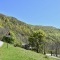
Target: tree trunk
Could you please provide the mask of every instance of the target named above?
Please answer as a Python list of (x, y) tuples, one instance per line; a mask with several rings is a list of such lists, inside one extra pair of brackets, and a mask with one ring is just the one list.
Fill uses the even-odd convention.
[(56, 49), (55, 52), (57, 58), (58, 56), (58, 43), (56, 43)]
[(57, 50), (58, 50), (56, 46), (56, 57), (58, 57)]
[(51, 57), (52, 55), (52, 50), (51, 52)]
[(38, 47), (37, 49), (37, 53), (39, 53)]
[(44, 56), (46, 54), (45, 45), (44, 43), (44, 49), (43, 47), (44, 51)]
[(8, 47), (8, 42), (7, 44), (7, 49)]
[(39, 45), (37, 43), (36, 50), (38, 54), (39, 52)]
[(45, 47), (44, 49), (44, 56), (46, 54)]

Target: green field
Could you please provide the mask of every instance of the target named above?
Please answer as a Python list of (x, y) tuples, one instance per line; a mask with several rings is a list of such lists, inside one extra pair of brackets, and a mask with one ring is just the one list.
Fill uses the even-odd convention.
[(8, 49), (5, 42), (4, 44), (1, 48), (0, 46), (0, 60), (57, 60), (52, 58), (47, 57), (47, 59), (45, 55), (39, 54), (35, 52), (23, 49), (18, 47), (14, 47), (11, 45), (10, 44)]

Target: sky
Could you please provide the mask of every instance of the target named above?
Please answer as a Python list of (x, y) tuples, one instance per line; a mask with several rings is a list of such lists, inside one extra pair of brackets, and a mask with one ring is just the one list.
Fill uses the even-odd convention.
[(53, 26), (59, 28), (60, 28), (60, 0), (0, 0), (0, 13), (10, 16), (12, 16), (18, 19), (19, 20), (20, 20), (28, 24), (36, 25), (49, 26)]

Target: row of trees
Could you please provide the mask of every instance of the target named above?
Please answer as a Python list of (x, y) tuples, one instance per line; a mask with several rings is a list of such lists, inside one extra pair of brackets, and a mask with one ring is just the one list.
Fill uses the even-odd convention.
[[(43, 53), (46, 54), (46, 50), (48, 49), (48, 50), (50, 50), (51, 56), (52, 56), (53, 53), (56, 55), (56, 58), (58, 56), (58, 50), (60, 47), (59, 46), (60, 46), (60, 41), (59, 41), (59, 37), (57, 36), (57, 38), (55, 38), (55, 36), (52, 36), (53, 38), (51, 38), (49, 35), (50, 38), (51, 38), (52, 41), (50, 43), (49, 40), (47, 40), (47, 37), (45, 32), (41, 30), (38, 30), (38, 31), (33, 31), (33, 33), (29, 36), (29, 44), (32, 47), (32, 50), (35, 50), (38, 53), (40, 52), (40, 53)], [(56, 39), (55, 41), (54, 39)], [(56, 35), (56, 34), (55, 34)], [(54, 39), (53, 38), (54, 38)], [(49, 43), (49, 44), (48, 44)], [(47, 48), (46, 47), (47, 47)], [(48, 52), (48, 51), (47, 52)], [(54, 52), (53, 52), (54, 51)]]

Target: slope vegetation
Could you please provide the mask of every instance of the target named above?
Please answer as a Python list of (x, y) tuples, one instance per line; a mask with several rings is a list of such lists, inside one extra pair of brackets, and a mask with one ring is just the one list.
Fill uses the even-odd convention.
[(59, 41), (60, 39), (60, 29), (54, 28), (56, 27), (48, 26), (35, 26), (27, 24), (21, 21), (20, 21), (14, 17), (8, 16), (1, 14), (0, 15), (0, 41), (2, 39), (4, 35), (5, 35), (9, 32), (11, 32), (15, 40), (20, 41), (24, 43), (28, 43), (28, 37), (32, 32), (32, 31), (40, 29), (44, 30), (44, 31), (47, 35), (47, 40), (50, 41), (53, 39), (53, 40), (57, 40), (57, 37)]
[(3, 47), (0, 47), (0, 60), (57, 60), (52, 58), (51, 58), (44, 56), (46, 55), (39, 54), (35, 52), (23, 49), (22, 48), (14, 47), (13, 46), (9, 44), (9, 48), (6, 47), (6, 43), (4, 43)]

